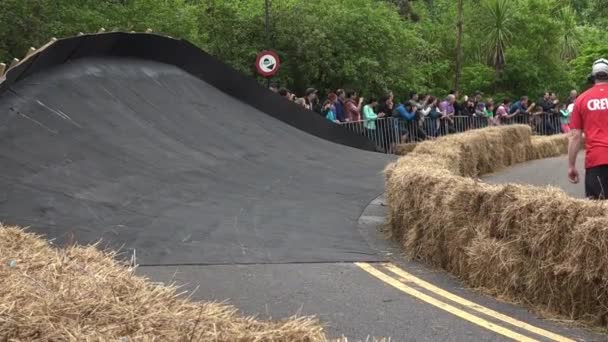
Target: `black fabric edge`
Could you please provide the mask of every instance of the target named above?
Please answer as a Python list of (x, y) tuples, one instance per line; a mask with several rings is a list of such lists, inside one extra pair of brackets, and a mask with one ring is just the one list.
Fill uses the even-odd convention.
[(330, 122), (318, 114), (309, 111), (281, 97), (262, 86), (253, 78), (245, 75), (230, 67), (187, 41), (175, 39), (155, 34), (141, 33), (113, 32), (109, 33), (91, 34), (60, 39), (24, 60), (6, 73), (4, 82), (0, 82), (0, 96), (13, 85), (34, 74), (75, 59), (90, 57), (124, 57), (150, 60), (173, 65), (180, 68), (235, 98), (277, 119), (317, 137), (340, 144), (368, 151), (378, 151), (377, 147), (368, 139)]

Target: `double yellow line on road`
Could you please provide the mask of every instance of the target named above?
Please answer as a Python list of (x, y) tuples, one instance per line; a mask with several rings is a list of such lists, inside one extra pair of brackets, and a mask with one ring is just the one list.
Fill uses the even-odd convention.
[[(418, 299), (486, 329), (515, 340), (529, 342), (538, 340), (534, 338), (529, 337), (476, 315), (472, 312), (480, 313), (492, 319), (506, 323), (514, 327), (551, 340), (561, 342), (576, 342), (576, 341), (540, 328), (531, 325), (477, 304), (461, 297), (455, 295), (423, 280), (414, 276), (398, 267), (393, 264), (373, 264), (376, 266), (366, 263), (354, 263), (360, 268), (371, 275), (405, 293)], [(454, 302), (465, 309), (459, 308), (449, 303)], [(430, 294), (425, 293), (419, 289), (427, 290)], [(386, 269), (387, 274), (380, 269)], [(437, 297), (441, 298), (445, 301), (435, 298)]]

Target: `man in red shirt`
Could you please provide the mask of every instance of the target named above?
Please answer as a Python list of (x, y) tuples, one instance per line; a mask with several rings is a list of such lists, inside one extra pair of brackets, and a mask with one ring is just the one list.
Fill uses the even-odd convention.
[(571, 182), (575, 184), (579, 182), (579, 175), (576, 165), (577, 154), (581, 147), (582, 136), (584, 132), (586, 142), (585, 171), (585, 186), (586, 196), (591, 199), (607, 199), (608, 195), (608, 60), (601, 59), (594, 62), (591, 75), (594, 81), (595, 85), (577, 98), (574, 106), (570, 125), (572, 129), (568, 150), (569, 158), (569, 165), (568, 176)]

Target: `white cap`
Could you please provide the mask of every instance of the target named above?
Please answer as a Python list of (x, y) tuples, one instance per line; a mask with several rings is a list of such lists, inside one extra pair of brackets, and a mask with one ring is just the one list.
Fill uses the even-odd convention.
[(593, 63), (592, 70), (592, 75), (595, 76), (601, 73), (608, 75), (608, 60), (602, 58), (597, 60)]

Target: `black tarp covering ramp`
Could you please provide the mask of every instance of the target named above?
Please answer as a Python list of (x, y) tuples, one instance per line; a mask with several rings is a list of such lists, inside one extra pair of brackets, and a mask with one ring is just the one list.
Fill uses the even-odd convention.
[[(0, 218), (4, 223), (26, 226), (62, 244), (73, 240), (85, 244), (101, 240), (102, 244), (130, 255), (135, 249), (138, 263), (144, 265), (370, 261), (379, 258), (356, 229), (356, 221), (365, 205), (383, 191), (381, 171), (389, 158), (374, 151), (367, 141), (327, 122), (316, 114), (303, 110), (260, 87), (256, 82), (232, 70), (184, 42), (156, 36), (119, 34), (79, 37), (58, 42), (8, 74), (0, 95)], [(173, 59), (153, 53), (155, 43), (159, 52), (174, 43), (173, 53), (198, 53)]]

